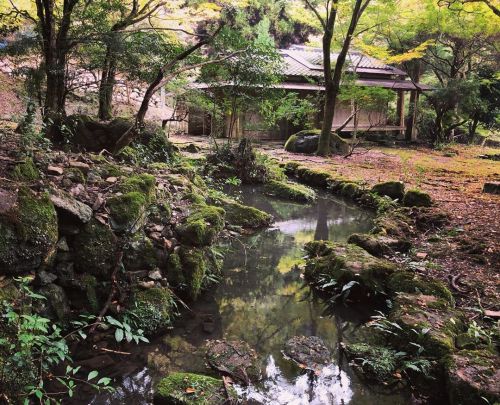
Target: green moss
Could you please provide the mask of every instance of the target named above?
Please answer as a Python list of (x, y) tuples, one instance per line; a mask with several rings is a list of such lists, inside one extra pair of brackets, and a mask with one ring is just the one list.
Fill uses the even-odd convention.
[(74, 182), (84, 184), (86, 183), (86, 178), (84, 174), (80, 169), (76, 168), (68, 168), (66, 171), (65, 176)]
[(264, 185), (264, 190), (265, 194), (278, 198), (283, 199), (289, 200), (297, 202), (303, 202), (305, 203), (313, 201), (316, 199), (316, 195), (313, 190), (305, 186), (299, 184), (283, 181), (279, 181), (273, 180)]
[(182, 222), (176, 229), (177, 232), (184, 243), (196, 246), (204, 246), (211, 245), (224, 227), (224, 222), (225, 212), (221, 207), (198, 205), (192, 211)]
[(12, 179), (23, 182), (31, 182), (40, 179), (40, 174), (38, 169), (31, 158), (26, 158), (23, 163), (18, 163), (14, 168), (11, 175)]
[(371, 192), (372, 192), (381, 196), (387, 196), (393, 199), (398, 199), (400, 202), (403, 198), (404, 194), (404, 183), (397, 181), (391, 181), (387, 182), (379, 183), (372, 187)]
[(315, 187), (326, 188), (330, 179), (331, 179), (331, 175), (329, 173), (319, 170), (311, 169), (301, 166), (296, 169), (296, 176), (305, 184)]
[(197, 248), (189, 248), (183, 246), (179, 252), (180, 260), (182, 264), (183, 273), (189, 295), (192, 299), (196, 299), (202, 290), (204, 278), (209, 270), (209, 262), (207, 258), (205, 250)]
[(183, 273), (182, 265), (180, 256), (176, 253), (169, 254), (167, 265), (167, 279), (170, 284), (175, 287), (181, 288), (186, 286), (186, 280)]
[(394, 300), (394, 307), (389, 316), (390, 321), (398, 323), (401, 327), (401, 332), (398, 336), (393, 338), (397, 347), (402, 347), (406, 350), (411, 350), (411, 346), (409, 342), (414, 342), (420, 344), (424, 349), (424, 355), (439, 358), (454, 351), (455, 347), (454, 341), (456, 336), (466, 330), (462, 320), (463, 316), (461, 312), (451, 309), (446, 301), (440, 298), (431, 295), (399, 293)]
[(148, 165), (148, 169), (157, 170), (161, 171), (169, 169), (170, 166), (166, 163), (159, 162), (155, 162)]
[(409, 207), (428, 207), (432, 206), (432, 200), (430, 196), (426, 193), (416, 189), (412, 189), (407, 191), (404, 196), (403, 201), (403, 205)]
[(284, 164), (284, 170), (287, 175), (291, 175), (295, 176), (296, 174), (297, 169), (300, 165), (300, 163), (299, 162), (291, 161)]
[(127, 147), (122, 148), (117, 155), (117, 158), (127, 163), (133, 164), (137, 164), (139, 161), (139, 155), (137, 152), (137, 150), (130, 146), (125, 146)]
[(306, 244), (305, 249), (310, 258), (306, 261), (305, 278), (313, 287), (322, 289), (321, 285), (325, 279), (336, 281), (335, 290), (341, 288), (349, 282), (354, 281), (358, 282), (358, 287), (364, 290), (368, 293), (384, 293), (386, 289), (387, 278), (398, 268), (394, 264), (385, 260), (376, 258), (358, 246), (350, 244), (342, 244), (325, 241), (314, 241)]
[(89, 273), (96, 276), (99, 279), (108, 279), (115, 264), (115, 255), (117, 240), (110, 228), (93, 219), (92, 219), (73, 240), (73, 250), (75, 258), (75, 266), (76, 270), (82, 273)]
[(127, 313), (138, 328), (143, 330), (146, 335), (150, 336), (158, 333), (170, 326), (173, 316), (174, 299), (172, 293), (168, 288), (162, 287), (155, 287), (144, 290), (135, 290), (133, 293), (133, 305), (128, 309)]
[(143, 194), (145, 198), (147, 203), (151, 203), (155, 196), (155, 189), (156, 181), (155, 177), (149, 174), (141, 174), (128, 177), (119, 185), (118, 190), (123, 193), (137, 192)]
[(128, 271), (151, 270), (159, 266), (159, 259), (158, 261), (156, 250), (151, 240), (142, 232), (138, 232), (131, 237), (127, 242), (125, 246), (123, 260), (124, 267)]
[(364, 343), (360, 343), (356, 344), (349, 344), (344, 347), (348, 356), (353, 362), (363, 373), (367, 378), (382, 382), (387, 382), (394, 379), (394, 374), (398, 366), (399, 360), (395, 350), (380, 346), (374, 346)]
[(394, 294), (401, 292), (410, 293), (421, 293), (427, 295), (432, 295), (442, 299), (451, 305), (454, 305), (454, 299), (452, 294), (445, 284), (438, 280), (424, 279), (408, 271), (400, 271), (391, 275), (388, 282), (388, 289)]
[(260, 228), (268, 226), (272, 220), (272, 216), (263, 211), (260, 210), (253, 207), (246, 206), (230, 200), (223, 200), (223, 207), (226, 213), (226, 220), (232, 225), (240, 226), (244, 228)]
[(183, 196), (182, 199), (198, 205), (202, 205), (206, 204), (206, 200), (203, 196), (198, 193), (190, 192), (189, 192)]
[(112, 226), (115, 231), (120, 232), (124, 231), (134, 233), (144, 224), (147, 201), (145, 194), (138, 192), (128, 192), (128, 193), (110, 198), (107, 202), (107, 204), (110, 209), (110, 217)]
[[(197, 374), (176, 372), (162, 379), (156, 387), (154, 396), (157, 403), (165, 403), (177, 405), (219, 405), (228, 401), (223, 382), (212, 377)], [(237, 401), (237, 395), (233, 387), (229, 387), (227, 394), (229, 397), (229, 401)]]
[(348, 182), (343, 184), (340, 190), (340, 195), (343, 197), (347, 198), (354, 199), (358, 197), (363, 193), (363, 189), (357, 184), (352, 182)]
[(485, 403), (494, 404), (498, 404), (499, 393), (498, 380), (498, 373), (499, 363), (498, 356), (487, 351), (483, 350), (463, 350), (455, 354), (447, 357), (444, 362), (450, 403), (464, 405), (472, 405)]
[(119, 177), (123, 175), (124, 174), (120, 167), (116, 165), (110, 163), (106, 163), (101, 166), (102, 173), (101, 171), (103, 177)]
[(44, 194), (40, 196), (35, 195), (30, 189), (22, 187), (18, 192), (17, 206), (0, 216), (0, 274), (19, 274), (35, 270), (41, 266), (48, 263), (53, 256), (58, 238), (58, 229), (56, 211), (48, 195)]
[(294, 152), (295, 150), (295, 145), (298, 139), (299, 139), (297, 135), (291, 135), (286, 142), (284, 146), (284, 149), (289, 152)]
[(81, 285), (86, 295), (87, 301), (92, 312), (93, 313), (98, 313), (101, 308), (100, 307), (99, 301), (97, 297), (97, 288), (98, 284), (97, 279), (93, 276), (89, 274), (83, 274), (80, 280)]

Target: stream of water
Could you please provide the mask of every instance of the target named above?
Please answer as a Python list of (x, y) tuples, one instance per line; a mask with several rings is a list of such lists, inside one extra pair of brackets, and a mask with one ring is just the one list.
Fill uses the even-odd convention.
[[(269, 212), (276, 218), (272, 227), (250, 236), (243, 236), (233, 241), (224, 260), (222, 280), (218, 286), (205, 294), (178, 322), (173, 331), (148, 345), (142, 347), (116, 371), (116, 376), (121, 378), (122, 383), (115, 393), (98, 395), (86, 402), (93, 404), (117, 404), (140, 405), (151, 404), (152, 385), (155, 378), (168, 370), (209, 373), (203, 361), (203, 347), (206, 339), (240, 339), (245, 341), (262, 356), (264, 365), (264, 380), (250, 388), (236, 387), (243, 403), (272, 405), (332, 404), (409, 404), (409, 397), (404, 391), (388, 392), (379, 387), (367, 385), (358, 379), (346, 363), (340, 359), (336, 350), (340, 331), (346, 340), (372, 314), (373, 308), (357, 308), (339, 307), (333, 316), (326, 315), (324, 306), (320, 300), (314, 298), (302, 280), (300, 266), (303, 262), (303, 244), (316, 238), (344, 242), (351, 233), (368, 231), (372, 225), (372, 214), (330, 197), (321, 196), (316, 203), (309, 205), (292, 204), (264, 197), (257, 188), (245, 188), (239, 192), (242, 202)], [(295, 335), (315, 335), (323, 339), (334, 355), (331, 363), (313, 380), (293, 363), (283, 357), (281, 352), (286, 341)]]

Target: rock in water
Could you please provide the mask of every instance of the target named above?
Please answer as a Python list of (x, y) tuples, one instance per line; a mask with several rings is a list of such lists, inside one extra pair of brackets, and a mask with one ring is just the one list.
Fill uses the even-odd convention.
[(239, 341), (211, 340), (207, 344), (206, 358), (209, 365), (216, 370), (224, 374), (228, 375), (235, 380), (247, 385), (252, 381), (258, 381), (261, 377), (261, 373), (256, 352), (245, 342)]
[(323, 366), (328, 364), (331, 360), (331, 352), (320, 338), (315, 336), (295, 336), (288, 340), (285, 345), (283, 352), (284, 356), (297, 363), (299, 367), (319, 373)]

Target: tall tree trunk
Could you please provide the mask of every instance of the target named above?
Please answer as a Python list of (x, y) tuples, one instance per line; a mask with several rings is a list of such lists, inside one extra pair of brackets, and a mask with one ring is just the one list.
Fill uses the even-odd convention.
[(98, 115), (101, 120), (108, 120), (112, 118), (112, 99), (114, 90), (116, 70), (116, 57), (111, 49), (111, 45), (108, 44), (104, 61), (99, 89), (99, 106)]
[(325, 33), (323, 37), (323, 54), (325, 85), (325, 108), (322, 129), (318, 146), (317, 154), (323, 156), (329, 155), (330, 149), (330, 141), (337, 97), (339, 92), (342, 73), (355, 30), (362, 14), (371, 1), (369, 0), (356, 0), (352, 11), (351, 20), (343, 44), (336, 61), (334, 70), (332, 76), (330, 55), (331, 49), (331, 41), (333, 37), (333, 33), (338, 2), (334, 0), (332, 3), (329, 20), (333, 17), (333, 21), (328, 21), (325, 25)]

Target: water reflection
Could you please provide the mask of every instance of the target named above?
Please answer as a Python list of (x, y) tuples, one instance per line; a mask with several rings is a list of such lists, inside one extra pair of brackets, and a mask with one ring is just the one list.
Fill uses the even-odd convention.
[(335, 405), (347, 404), (352, 400), (353, 393), (350, 387), (350, 380), (346, 373), (340, 370), (336, 365), (332, 364), (327, 366), (322, 369), (318, 377), (312, 377), (307, 374), (300, 375), (291, 381), (285, 377), (280, 369), (276, 364), (273, 356), (270, 356), (266, 365), (266, 378), (263, 391), (252, 387), (245, 388), (237, 387), (238, 394), (247, 400), (249, 404), (274, 404), (301, 405), (305, 404), (318, 405), (328, 404)]
[[(328, 239), (341, 242), (346, 240), (351, 233), (368, 231), (371, 227), (371, 214), (327, 197), (320, 197), (317, 203), (306, 206), (284, 202), (264, 197), (257, 189), (247, 188), (239, 195), (242, 202), (262, 209), (272, 214), (276, 219), (272, 228), (233, 241), (225, 257), (221, 285), (206, 294), (180, 319), (172, 333), (159, 339), (150, 348), (141, 347), (143, 358), (154, 352), (168, 358), (169, 371), (206, 372), (202, 354), (198, 361), (194, 360), (207, 339), (240, 339), (249, 343), (262, 357), (267, 378), (249, 389), (238, 388), (242, 399), (250, 404), (352, 404), (361, 405), (379, 402), (392, 405), (409, 403), (400, 393), (390, 395), (374, 392), (361, 382), (336, 358), (313, 380), (293, 363), (282, 356), (281, 351), (286, 341), (294, 335), (313, 335), (321, 337), (335, 354), (339, 335), (359, 325), (358, 312), (343, 307), (344, 313), (334, 317), (324, 316), (324, 306), (311, 297), (301, 278), (301, 271), (297, 265), (303, 264), (303, 243), (316, 239)], [(93, 404), (115, 404), (143, 405), (151, 403), (151, 377), (161, 376), (165, 371), (151, 368), (125, 380), (117, 395), (97, 397)], [(177, 351), (172, 350), (173, 344), (164, 344), (167, 339), (176, 339), (183, 344), (176, 344)], [(139, 388), (141, 378), (145, 384)]]

